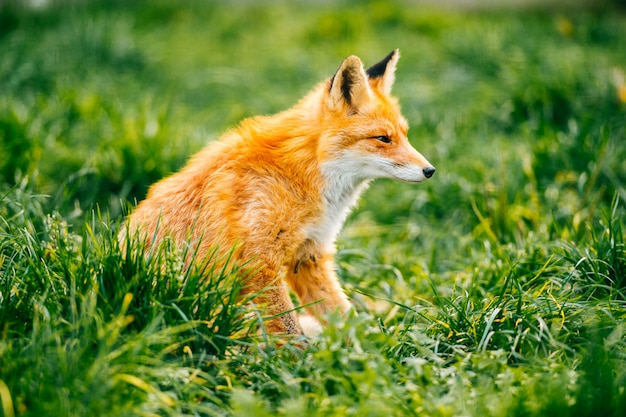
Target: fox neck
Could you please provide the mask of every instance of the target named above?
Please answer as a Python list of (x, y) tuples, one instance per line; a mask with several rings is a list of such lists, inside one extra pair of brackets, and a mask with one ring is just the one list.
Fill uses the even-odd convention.
[(349, 164), (347, 164), (340, 159), (323, 162), (320, 167), (322, 175), (325, 181), (325, 186), (323, 194), (324, 199), (327, 205), (335, 208), (334, 212), (338, 214), (340, 212), (347, 212), (356, 202), (361, 193), (368, 185), (370, 180), (364, 179), (355, 172), (350, 170)]
[(356, 205), (358, 199), (361, 194), (367, 187), (370, 181), (354, 177), (348, 173), (346, 171), (339, 161), (327, 161), (320, 166), (321, 172), (324, 179), (324, 185), (322, 193), (323, 205), (321, 216), (318, 221), (310, 226), (308, 232), (308, 237), (317, 242), (322, 246), (323, 250), (334, 251), (334, 246), (335, 240), (352, 208)]

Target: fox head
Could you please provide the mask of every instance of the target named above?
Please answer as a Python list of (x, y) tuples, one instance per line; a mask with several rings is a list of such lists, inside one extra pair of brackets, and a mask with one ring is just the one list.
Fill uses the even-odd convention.
[(348, 176), (355, 184), (367, 180), (382, 178), (389, 178), (411, 183), (421, 182), (431, 177), (436, 170), (425, 157), (412, 147), (407, 138), (408, 126), (407, 120), (402, 116), (397, 100), (390, 95), (395, 78), (396, 65), (399, 58), (399, 50), (394, 50), (381, 61), (365, 70), (359, 57), (351, 56), (345, 59), (333, 77), (324, 84), (321, 120), (325, 132), (320, 142), (321, 161), (325, 161), (323, 168), (328, 176), (341, 175), (345, 180)]

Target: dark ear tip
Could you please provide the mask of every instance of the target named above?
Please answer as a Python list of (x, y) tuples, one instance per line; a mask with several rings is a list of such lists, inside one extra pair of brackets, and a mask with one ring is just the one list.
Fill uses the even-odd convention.
[(379, 62), (375, 64), (366, 70), (366, 72), (369, 78), (372, 79), (383, 76), (385, 72), (388, 64), (394, 57), (399, 56), (399, 49), (394, 49), (384, 58)]

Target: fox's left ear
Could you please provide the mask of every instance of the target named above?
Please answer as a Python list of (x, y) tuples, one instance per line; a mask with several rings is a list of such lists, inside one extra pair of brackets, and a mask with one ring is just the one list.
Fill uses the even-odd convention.
[(395, 49), (381, 61), (367, 69), (366, 73), (370, 81), (371, 86), (376, 89), (387, 95), (389, 95), (395, 80), (395, 72), (397, 63), (400, 56), (399, 50)]
[(371, 98), (371, 89), (361, 60), (355, 56), (350, 56), (344, 60), (335, 74), (330, 80), (328, 107), (335, 109), (341, 109), (347, 107), (353, 110), (357, 110), (368, 104)]

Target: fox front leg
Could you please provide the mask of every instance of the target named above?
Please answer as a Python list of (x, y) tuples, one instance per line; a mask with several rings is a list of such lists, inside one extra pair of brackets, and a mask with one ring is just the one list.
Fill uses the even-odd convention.
[(297, 295), (303, 304), (311, 304), (307, 309), (309, 313), (319, 320), (323, 320), (326, 314), (333, 311), (338, 311), (345, 314), (352, 306), (340, 285), (335, 269), (333, 258), (333, 254), (322, 254), (320, 255), (308, 255), (295, 262), (292, 269), (287, 273), (286, 280)]
[(258, 294), (254, 299), (254, 303), (260, 306), (269, 318), (265, 323), (265, 327), (268, 333), (276, 334), (299, 335), (303, 334), (302, 330), (299, 325), (292, 301), (291, 301), (288, 288), (282, 280), (276, 278), (277, 275), (270, 268), (265, 268), (250, 280), (246, 286), (245, 292)]

